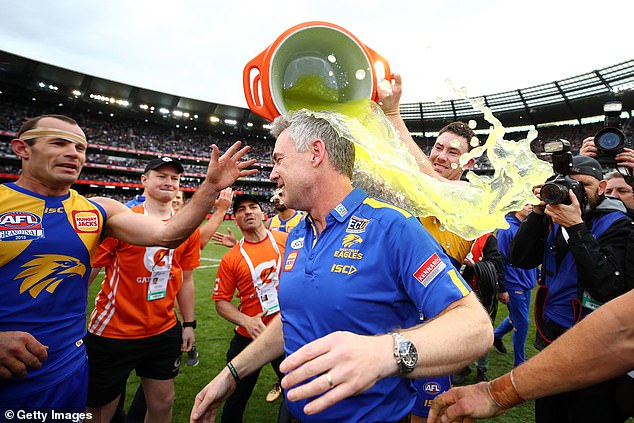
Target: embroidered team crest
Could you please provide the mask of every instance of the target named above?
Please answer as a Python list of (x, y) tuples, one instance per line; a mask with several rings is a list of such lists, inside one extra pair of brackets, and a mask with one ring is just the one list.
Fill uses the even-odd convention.
[(44, 290), (52, 294), (58, 286), (63, 280), (73, 276), (83, 277), (86, 273), (86, 268), (80, 261), (75, 258), (65, 255), (43, 254), (41, 255), (36, 255), (35, 258), (26, 263), (22, 267), (24, 270), (16, 276), (15, 280), (23, 278), (20, 288), (20, 294), (28, 291), (31, 296), (35, 298)]
[(343, 238), (342, 242), (342, 246), (348, 248), (349, 248), (356, 244), (360, 244), (364, 241), (363, 240), (359, 235), (353, 234), (348, 234)]
[(72, 211), (74, 229), (78, 233), (91, 233), (98, 232), (99, 228), (99, 217), (97, 211), (93, 210), (88, 210), (84, 211)]

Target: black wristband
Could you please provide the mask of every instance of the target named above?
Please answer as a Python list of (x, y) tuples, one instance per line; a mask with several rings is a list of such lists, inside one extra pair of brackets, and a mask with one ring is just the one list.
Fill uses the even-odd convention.
[(196, 329), (197, 323), (197, 321), (195, 320), (188, 322), (183, 322), (182, 325), (183, 328), (190, 327), (194, 329)]
[(227, 365), (226, 365), (234, 379), (237, 384), (239, 384), (241, 380), (239, 376), (238, 375), (237, 371), (231, 362), (228, 362)]

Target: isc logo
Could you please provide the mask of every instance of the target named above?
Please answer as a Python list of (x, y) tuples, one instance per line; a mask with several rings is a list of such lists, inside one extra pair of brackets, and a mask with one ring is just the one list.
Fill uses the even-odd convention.
[(350, 275), (357, 272), (357, 269), (353, 266), (351, 265), (333, 264), (331, 268), (331, 272), (334, 273), (340, 273), (348, 275)]

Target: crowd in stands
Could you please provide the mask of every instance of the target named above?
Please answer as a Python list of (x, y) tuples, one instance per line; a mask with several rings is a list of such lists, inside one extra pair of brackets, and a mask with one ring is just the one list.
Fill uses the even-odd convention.
[[(90, 165), (106, 165), (119, 167), (140, 173), (147, 159), (140, 152), (160, 155), (185, 156), (180, 158), (185, 168), (182, 187), (196, 187), (200, 181), (193, 175), (203, 175), (206, 170), (206, 164), (211, 144), (215, 143), (223, 151), (238, 138), (234, 135), (212, 132), (195, 128), (196, 124), (168, 125), (167, 123), (157, 124), (144, 120), (110, 116), (94, 112), (74, 116), (85, 130), (90, 144), (87, 164), (82, 174), (83, 179), (128, 183), (139, 183), (138, 175), (121, 169), (109, 170), (100, 170)], [(41, 113), (58, 113), (64, 111), (54, 110), (54, 106), (41, 106), (36, 103), (27, 105), (4, 101), (0, 110), (0, 131), (17, 132), (23, 119)], [(538, 129), (538, 140), (547, 140), (563, 138), (570, 141), (573, 154), (577, 154), (584, 138), (597, 132), (602, 126), (601, 122), (584, 125), (569, 125), (542, 127)], [(266, 183), (270, 169), (273, 140), (262, 137), (247, 138), (242, 141), (251, 146), (249, 157), (257, 159), (259, 163), (266, 165), (257, 177), (257, 181)], [(251, 184), (243, 180), (237, 189), (259, 196), (270, 197), (273, 192), (273, 185)], [(479, 173), (485, 173), (493, 171), (489, 162), (485, 155), (476, 161), (473, 170)], [(415, 137), (416, 141), (428, 155), (435, 141), (435, 137)], [(526, 139), (528, 131), (507, 132), (505, 138), (509, 140)], [(16, 174), (19, 165), (16, 159), (15, 163), (2, 163), (3, 173)], [(0, 155), (13, 156), (9, 142), (2, 142), (0, 146)], [(139, 157), (126, 157), (115, 148), (122, 148), (139, 151)], [(481, 142), (485, 141), (485, 135), (479, 135)]]

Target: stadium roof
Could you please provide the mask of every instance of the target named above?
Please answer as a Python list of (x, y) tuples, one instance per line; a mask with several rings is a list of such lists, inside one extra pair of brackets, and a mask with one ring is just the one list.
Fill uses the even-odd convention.
[[(244, 108), (202, 101), (136, 87), (54, 66), (5, 52), (0, 50), (0, 91), (10, 97), (28, 99), (38, 93), (55, 94), (77, 102), (107, 103), (121, 108), (121, 113), (157, 114), (177, 122), (181, 120), (195, 120), (242, 133), (261, 134), (267, 132), (266, 120)], [(533, 125), (537, 126), (558, 121), (577, 120), (602, 114), (603, 104), (608, 101), (622, 101), (624, 112), (634, 110), (634, 59), (619, 64), (562, 80), (526, 88), (483, 96), (484, 102), (505, 127)], [(476, 120), (478, 128), (489, 128), (481, 112), (474, 110), (467, 100), (448, 100), (440, 102), (423, 102), (401, 104), (401, 112), (411, 132), (425, 133), (437, 131), (448, 122), (454, 120)]]

